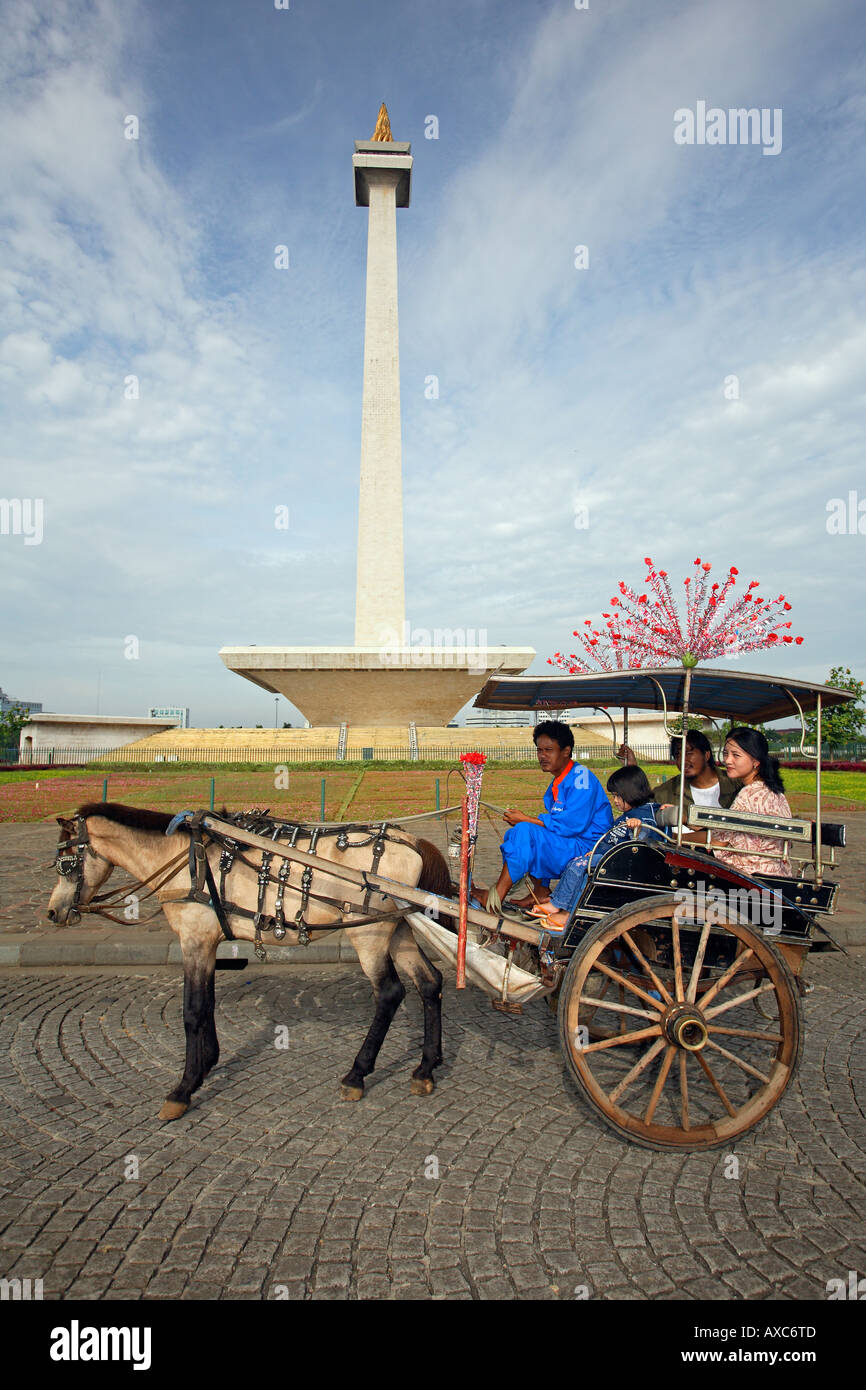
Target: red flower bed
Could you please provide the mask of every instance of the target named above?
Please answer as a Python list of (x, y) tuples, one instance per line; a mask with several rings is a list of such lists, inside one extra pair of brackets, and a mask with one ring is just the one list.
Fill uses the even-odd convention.
[[(855, 772), (866, 772), (866, 762), (857, 762), (836, 760), (834, 761), (822, 761), (822, 771)], [(785, 761), (780, 763), (780, 767), (798, 770), (809, 770), (814, 771), (816, 765), (814, 760), (806, 761)]]

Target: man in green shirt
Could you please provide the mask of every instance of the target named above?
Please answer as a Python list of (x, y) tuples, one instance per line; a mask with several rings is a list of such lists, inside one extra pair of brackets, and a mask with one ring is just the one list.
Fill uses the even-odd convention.
[[(704, 734), (696, 730), (690, 730), (686, 737), (685, 784), (683, 795), (684, 807), (695, 805), (730, 807), (742, 784), (729, 778), (724, 770), (716, 765), (710, 742)], [(654, 788), (654, 802), (661, 804), (679, 804), (680, 773)], [(679, 767), (681, 753), (681, 736), (676, 736), (671, 740), (670, 759)], [(623, 744), (618, 751), (618, 756), (624, 757), (629, 765), (637, 765), (632, 749)]]

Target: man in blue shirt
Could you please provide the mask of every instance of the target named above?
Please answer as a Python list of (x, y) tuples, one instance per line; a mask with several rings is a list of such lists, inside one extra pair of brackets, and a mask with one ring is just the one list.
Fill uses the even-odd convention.
[(560, 721), (547, 721), (536, 726), (533, 736), (540, 767), (553, 778), (544, 795), (544, 811), (536, 818), (510, 808), (503, 817), (511, 828), (506, 832), (501, 847), (503, 868), (493, 890), (473, 889), (482, 906), (495, 910), (513, 884), (528, 873), (533, 881), (533, 896), (514, 902), (514, 906), (530, 906), (549, 897), (549, 879), (558, 878), (570, 860), (589, 851), (595, 843), (613, 824), (612, 810), (602, 784), (591, 770), (573, 762), (573, 736), (568, 726)]

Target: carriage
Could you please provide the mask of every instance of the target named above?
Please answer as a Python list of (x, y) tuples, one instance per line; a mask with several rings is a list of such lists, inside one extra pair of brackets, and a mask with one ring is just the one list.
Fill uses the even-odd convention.
[[(702, 668), (667, 667), (569, 676), (491, 677), (476, 700), (477, 707), (502, 710), (598, 708), (661, 710), (667, 732), (670, 713), (750, 723), (799, 713), (805, 757), (805, 713), (817, 712), (815, 820), (765, 817), (683, 803), (685, 743), (678, 806), (660, 842), (627, 841), (591, 860), (583, 890), (561, 938), (508, 905), (496, 914), (471, 906), (466, 871), (469, 840), (464, 797), (463, 868), (458, 894), (436, 849), (392, 824), (311, 826), (256, 813), (183, 812), (176, 816), (94, 804), (63, 821), (49, 916), (61, 923), (80, 911), (109, 912), (117, 896), (95, 892), (118, 863), (158, 896), (183, 949), (187, 1069), (159, 1112), (162, 1119), (179, 1119), (219, 1055), (214, 1019), (213, 973), (221, 940), (241, 936), (263, 956), (262, 931), (303, 946), (322, 932), (346, 928), (375, 992), (376, 1012), (363, 1046), (342, 1083), (343, 1098), (358, 1101), (403, 993), (395, 963), (406, 970), (424, 1000), (424, 1049), (411, 1081), (413, 1094), (430, 1094), (441, 1053), (441, 976), (429, 958), (437, 956), (492, 996), (495, 1006), (516, 1012), (530, 998), (545, 995), (556, 1012), (565, 1064), (582, 1096), (622, 1138), (658, 1150), (700, 1150), (729, 1144), (761, 1121), (784, 1094), (796, 1070), (802, 1044), (802, 967), (810, 949), (837, 949), (820, 916), (833, 913), (838, 884), (824, 877), (845, 837), (844, 827), (821, 821), (821, 710), (852, 698), (851, 693), (776, 677)], [(746, 874), (711, 856), (712, 833), (747, 829), (779, 842), (778, 857), (796, 865), (795, 877)], [(165, 837), (180, 830), (189, 840), (177, 855)], [(705, 848), (689, 843), (689, 832), (706, 836)]]
[[(622, 670), (566, 676), (491, 677), (475, 704), (496, 710), (611, 708), (636, 709), (661, 711), (669, 735), (668, 713), (696, 714), (751, 725), (797, 713), (801, 725), (800, 750), (806, 758), (805, 713), (817, 714), (815, 819), (773, 817), (684, 803), (684, 760), (680, 769), (680, 804), (670, 808), (662, 842), (624, 842), (594, 861), (556, 952), (559, 1036), (567, 1066), (580, 1092), (614, 1130), (629, 1140), (659, 1150), (695, 1150), (727, 1145), (760, 1122), (780, 1099), (795, 1073), (802, 1046), (803, 965), (810, 950), (840, 949), (818, 918), (833, 913), (839, 885), (825, 876), (845, 838), (845, 826), (821, 820), (821, 711), (852, 698), (847, 692), (777, 677), (713, 669), (668, 667), (655, 670)], [(795, 876), (748, 874), (712, 857), (712, 834), (735, 831), (756, 833), (779, 844), (776, 857), (789, 859)], [(695, 835), (705, 836), (705, 845), (688, 844)]]

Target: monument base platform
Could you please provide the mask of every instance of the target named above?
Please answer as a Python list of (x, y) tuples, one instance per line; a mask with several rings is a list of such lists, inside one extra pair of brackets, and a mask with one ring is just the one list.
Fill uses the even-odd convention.
[(271, 693), (283, 695), (297, 707), (312, 726), (338, 726), (344, 723), (378, 727), (415, 723), (419, 725), (446, 725), (494, 673), (519, 674), (526, 670), (536, 655), (533, 648), (408, 647), (391, 649), (354, 647), (317, 647), (303, 648), (254, 646), (222, 648), (219, 654), (226, 667)]

